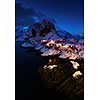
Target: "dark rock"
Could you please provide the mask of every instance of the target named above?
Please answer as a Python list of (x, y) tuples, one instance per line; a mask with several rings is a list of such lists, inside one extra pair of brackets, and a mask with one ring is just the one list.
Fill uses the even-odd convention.
[[(57, 65), (59, 66), (52, 69), (48, 69), (50, 68), (44, 69), (42, 66), (39, 70), (40, 75), (45, 87), (48, 88), (53, 89), (55, 90), (57, 95), (59, 96), (68, 97), (69, 99), (70, 100), (81, 100), (79, 99), (83, 100), (84, 94), (84, 81), (83, 76), (77, 79), (74, 79), (72, 75), (76, 70), (72, 67), (72, 64), (71, 64), (69, 59), (64, 60), (62, 59), (53, 58), (52, 57), (51, 62), (48, 63), (47, 66), (50, 65)], [(84, 62), (80, 60), (76, 60), (80, 63), (82, 63)]]
[(35, 37), (36, 35), (36, 31), (37, 30), (33, 29), (30, 31), (32, 32), (32, 36)]
[(54, 24), (49, 21), (45, 19), (41, 22), (40, 35), (40, 36), (44, 36), (48, 34), (48, 33), (54, 31), (52, 30), (56, 30)]

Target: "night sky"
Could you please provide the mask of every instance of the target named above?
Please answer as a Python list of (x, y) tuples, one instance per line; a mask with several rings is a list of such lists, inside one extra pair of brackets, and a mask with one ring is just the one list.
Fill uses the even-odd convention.
[[(16, 0), (16, 4), (20, 3), (18, 4), (22, 5), (20, 6), (26, 9), (30, 9), (30, 11), (29, 12), (32, 10), (40, 11), (42, 13), (56, 20), (57, 24), (62, 28), (69, 32), (74, 33), (72, 34), (79, 33), (84, 33), (84, 0)], [(16, 10), (16, 13), (20, 13), (21, 15), (21, 11), (20, 8)], [(27, 13), (30, 14), (31, 14), (31, 13)]]

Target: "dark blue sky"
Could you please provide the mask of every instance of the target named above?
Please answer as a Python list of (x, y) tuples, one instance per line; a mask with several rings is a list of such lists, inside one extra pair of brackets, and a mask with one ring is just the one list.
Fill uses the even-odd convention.
[(62, 28), (70, 32), (75, 34), (76, 33), (83, 33), (84, 31), (84, 0), (16, 0), (16, 2), (21, 4), (24, 8), (29, 8), (34, 9), (41, 12), (46, 15), (52, 18), (54, 18), (61, 28)]

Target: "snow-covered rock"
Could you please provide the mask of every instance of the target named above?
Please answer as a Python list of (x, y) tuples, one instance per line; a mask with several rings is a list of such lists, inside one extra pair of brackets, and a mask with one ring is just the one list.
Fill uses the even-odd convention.
[(82, 73), (80, 71), (76, 71), (72, 76), (76, 79), (78, 79), (81, 75), (82, 77)]
[(45, 56), (52, 56), (57, 55), (61, 52), (59, 50), (51, 49), (48, 50), (42, 54), (40, 55)]
[(35, 46), (29, 43), (26, 42), (21, 45), (23, 47), (33, 47)]

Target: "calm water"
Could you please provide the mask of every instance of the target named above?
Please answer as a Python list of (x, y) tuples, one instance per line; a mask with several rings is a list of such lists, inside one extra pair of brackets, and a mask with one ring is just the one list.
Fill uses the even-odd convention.
[(40, 98), (43, 99), (47, 99), (46, 95), (47, 96), (52, 98), (54, 97), (51, 92), (44, 88), (41, 81), (38, 71), (38, 68), (43, 65), (47, 63), (48, 59), (46, 59), (40, 56), (35, 54), (35, 52), (23, 49), (24, 48), (20, 48), (20, 42), (16, 42), (16, 57), (15, 72), (15, 91), (16, 95), (15, 93), (16, 97), (15, 95), (16, 100), (36, 100)]

